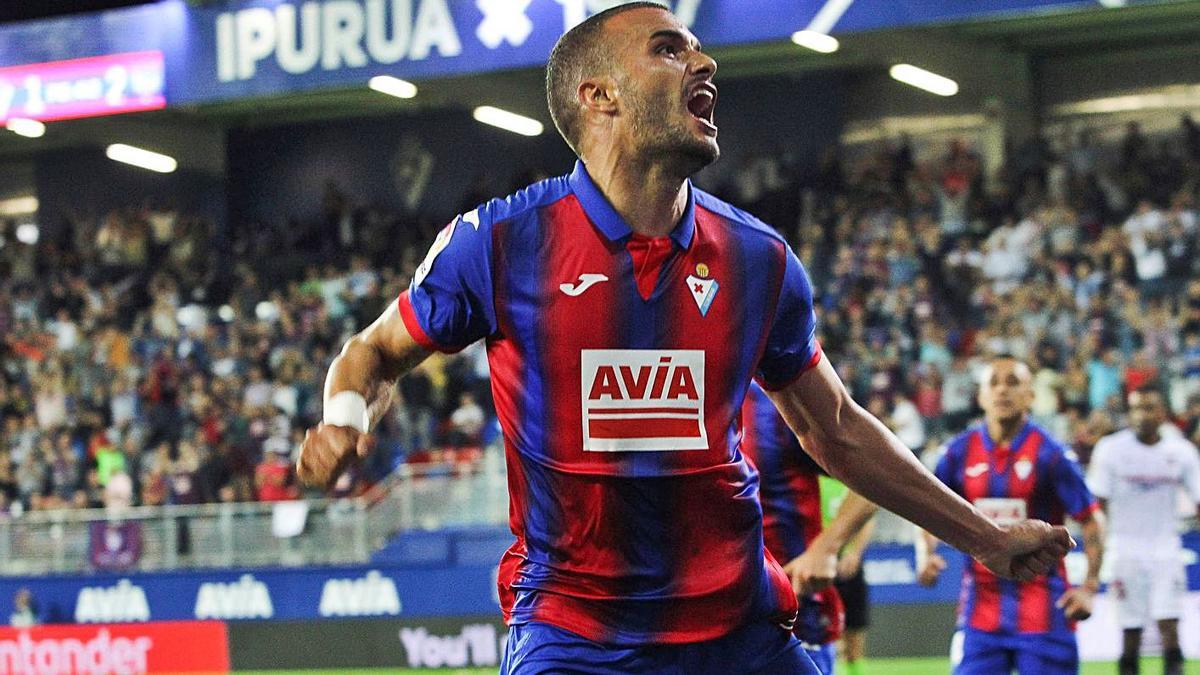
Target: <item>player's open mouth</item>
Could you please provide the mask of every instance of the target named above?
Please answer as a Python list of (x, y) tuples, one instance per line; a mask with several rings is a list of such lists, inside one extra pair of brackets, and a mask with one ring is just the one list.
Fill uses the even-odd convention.
[(711, 133), (715, 133), (717, 128), (713, 121), (713, 115), (717, 100), (717, 88), (709, 82), (702, 82), (692, 89), (687, 100), (687, 110)]

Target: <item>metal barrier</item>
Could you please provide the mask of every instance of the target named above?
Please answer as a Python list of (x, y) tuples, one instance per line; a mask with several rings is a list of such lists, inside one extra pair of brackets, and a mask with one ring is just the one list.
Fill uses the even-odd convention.
[[(101, 523), (136, 523), (142, 547), (136, 563), (127, 569), (145, 571), (169, 569), (307, 565), (363, 563), (397, 531), (480, 524), (501, 524), (507, 521), (508, 495), (503, 463), (498, 451), (488, 451), (483, 460), (466, 465), (401, 465), (394, 473), (360, 497), (336, 500), (325, 499), (277, 503), (224, 503), (189, 506), (133, 507), (116, 514), (100, 509), (32, 512), (0, 521), (0, 575), (27, 575), (86, 572), (93, 569), (89, 552), (94, 537), (103, 537)], [(287, 518), (286, 509), (304, 509), (302, 530), (294, 536), (277, 537), (273, 525), (278, 518)]]

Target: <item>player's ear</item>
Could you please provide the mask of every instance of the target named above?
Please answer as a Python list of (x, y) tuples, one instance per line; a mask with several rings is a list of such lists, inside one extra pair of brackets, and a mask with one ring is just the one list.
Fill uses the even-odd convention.
[(617, 100), (620, 94), (616, 79), (609, 75), (600, 75), (583, 80), (578, 87), (577, 96), (580, 104), (585, 110), (604, 115), (612, 115), (616, 113), (617, 107)]

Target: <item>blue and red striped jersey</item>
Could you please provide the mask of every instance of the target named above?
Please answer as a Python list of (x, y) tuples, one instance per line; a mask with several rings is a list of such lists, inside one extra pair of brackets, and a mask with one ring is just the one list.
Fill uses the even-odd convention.
[[(935, 471), (938, 478), (1001, 525), (1032, 517), (1059, 526), (1067, 514), (1078, 520), (1086, 518), (1099, 507), (1075, 458), (1038, 425), (1028, 421), (1008, 447), (996, 445), (989, 436), (985, 424), (973, 427), (950, 442)], [(1032, 581), (1023, 583), (999, 578), (973, 559), (967, 559), (959, 605), (959, 624), (984, 631), (1008, 634), (1027, 633), (1070, 632), (1075, 627), (1055, 604), (1069, 586), (1063, 565)]]
[(495, 402), (504, 435), (510, 492), (510, 526), (517, 539), (502, 560), (499, 580), (503, 607), (509, 623), (543, 621), (600, 642), (628, 645), (695, 642), (716, 638), (757, 617), (790, 620), (798, 606), (783, 571), (763, 550), (757, 475), (737, 450), (735, 422), (752, 377), (769, 387), (784, 387), (819, 360), (810, 284), (800, 263), (776, 233), (756, 219), (689, 185), (686, 211), (667, 238), (637, 237), (578, 163), (572, 174), (540, 182), (503, 200), (492, 200), (443, 229), (398, 305), (409, 332), (426, 348), (452, 351), (485, 337)]
[[(823, 529), (822, 504), (818, 477), (824, 472), (804, 450), (765, 392), (755, 383), (747, 395), (742, 411), (742, 452), (760, 474), (759, 495), (763, 510), (764, 542), (769, 553), (784, 565), (803, 553)], [(801, 598), (795, 633), (805, 643), (818, 645), (836, 641), (844, 627), (844, 608), (836, 589), (831, 586), (821, 592)]]

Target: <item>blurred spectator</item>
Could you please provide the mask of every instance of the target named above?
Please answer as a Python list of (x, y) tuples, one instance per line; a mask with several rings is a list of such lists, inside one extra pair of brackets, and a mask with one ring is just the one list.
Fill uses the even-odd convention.
[(13, 611), (10, 615), (9, 625), (14, 628), (27, 628), (38, 625), (40, 622), (36, 605), (32, 593), (28, 588), (22, 587), (15, 592), (13, 602)]
[(484, 410), (477, 404), (472, 393), (465, 392), (461, 394), (459, 405), (450, 416), (452, 444), (460, 446), (479, 444), (482, 430), (485, 422)]
[(892, 399), (892, 411), (890, 417), (892, 430), (896, 433), (897, 438), (915, 453), (919, 454), (925, 445), (926, 437), (926, 432), (924, 420), (913, 401), (901, 390), (897, 390)]
[(298, 499), (299, 490), (294, 473), (294, 464), (290, 457), (292, 448), (287, 439), (272, 438), (265, 444), (263, 461), (255, 468), (255, 483), (258, 501), (272, 502)]

